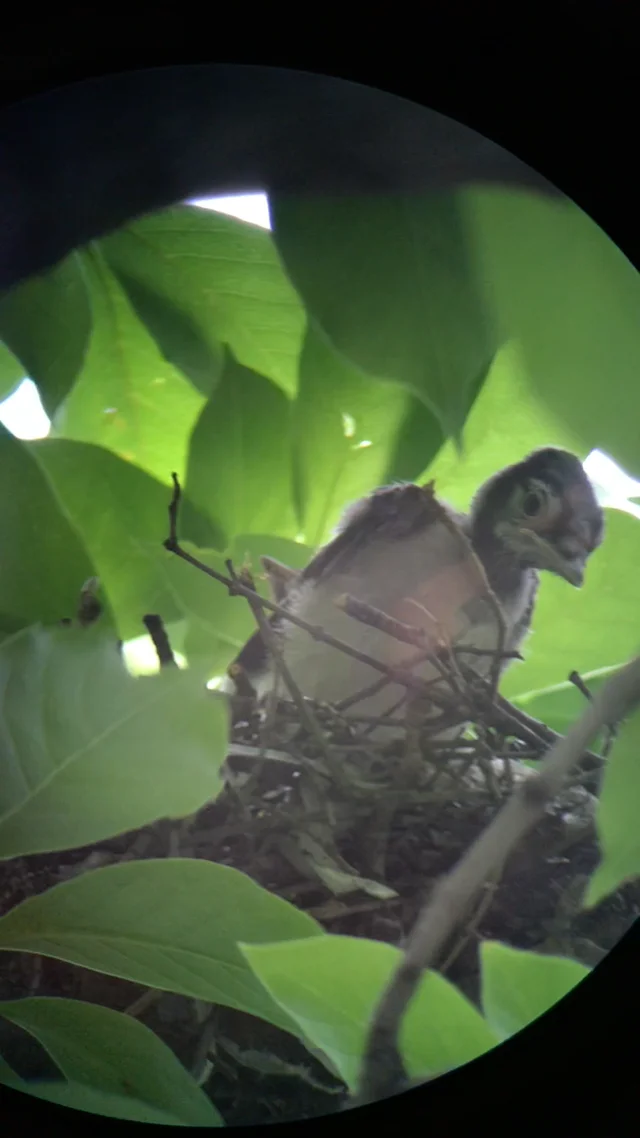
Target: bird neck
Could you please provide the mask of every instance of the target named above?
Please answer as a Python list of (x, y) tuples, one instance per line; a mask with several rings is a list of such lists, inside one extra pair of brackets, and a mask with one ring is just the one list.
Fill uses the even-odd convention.
[(482, 526), (472, 527), (469, 536), (475, 552), (482, 563), (490, 585), (499, 600), (504, 602), (515, 596), (531, 578), (537, 577), (535, 569), (525, 566), (492, 531)]

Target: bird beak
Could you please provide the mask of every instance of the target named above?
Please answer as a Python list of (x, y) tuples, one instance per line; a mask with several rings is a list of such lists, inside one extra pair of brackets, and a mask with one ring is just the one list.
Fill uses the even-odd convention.
[(579, 588), (583, 585), (588, 554), (586, 550), (575, 553), (570, 556), (563, 555), (557, 548), (535, 532), (529, 531), (529, 537), (535, 546), (540, 566), (561, 577), (574, 587)]
[(557, 566), (554, 571), (572, 585), (577, 588), (581, 587), (584, 581), (587, 555), (586, 553), (567, 558), (559, 557)]
[[(509, 527), (521, 551), (529, 553), (535, 557), (535, 563), (538, 568), (543, 568), (561, 577), (577, 589), (583, 585), (588, 555), (588, 550), (582, 550), (569, 556), (564, 555), (551, 543), (535, 531), (519, 527)], [(503, 524), (502, 530), (507, 529)]]

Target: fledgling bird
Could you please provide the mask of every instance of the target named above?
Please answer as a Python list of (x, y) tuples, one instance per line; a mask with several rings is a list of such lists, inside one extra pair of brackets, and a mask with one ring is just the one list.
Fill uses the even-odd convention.
[[(300, 573), (280, 572), (274, 585), (281, 605), (292, 613), (389, 667), (397, 667), (416, 655), (416, 646), (400, 641), (381, 628), (357, 620), (340, 606), (346, 594), (401, 623), (422, 629), (428, 643), (453, 645), (466, 665), (480, 675), (488, 675), (500, 640), (500, 620), (496, 611), (496, 599), (503, 615), (503, 651), (514, 654), (530, 627), (541, 569), (554, 573), (578, 588), (582, 583), (588, 558), (603, 538), (603, 513), (579, 459), (565, 450), (546, 446), (494, 475), (478, 491), (466, 516), (435, 500), (432, 488), (408, 483), (381, 487), (346, 510), (335, 534)], [(354, 697), (380, 679), (380, 672), (327, 644), (278, 615), (271, 623), (283, 656), (300, 691), (307, 697), (334, 705), (352, 699), (346, 715), (373, 717), (405, 714), (396, 710), (407, 703), (406, 687), (391, 683), (357, 701)], [(288, 695), (258, 632), (241, 649), (236, 662), (260, 698), (274, 687), (284, 699)], [(423, 661), (413, 672), (422, 678), (438, 680), (433, 661)], [(464, 647), (476, 648), (476, 654), (460, 655)]]

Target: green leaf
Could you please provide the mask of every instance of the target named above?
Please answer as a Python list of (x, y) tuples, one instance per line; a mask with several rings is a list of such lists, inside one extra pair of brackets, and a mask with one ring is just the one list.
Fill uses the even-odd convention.
[(0, 497), (0, 531), (3, 535), (3, 547), (0, 562), (0, 626), (5, 631), (13, 631), (37, 621), (52, 623), (75, 614), (81, 586), (95, 571), (83, 543), (77, 535), (34, 459), (29, 447), (0, 426), (0, 465), (5, 491)]
[(601, 860), (590, 880), (585, 899), (585, 908), (594, 906), (626, 882), (640, 876), (640, 835), (638, 829), (638, 818), (640, 814), (640, 712), (636, 711), (621, 727), (606, 765), (598, 803), (596, 819)]
[[(567, 682), (529, 692), (514, 697), (513, 702), (533, 717), (543, 722), (559, 734), (565, 734), (581, 715), (585, 707), (585, 697), (573, 683)], [(582, 674), (581, 678), (586, 684), (593, 695), (611, 675), (619, 670), (622, 664)]]
[(203, 408), (191, 437), (186, 485), (186, 492), (195, 505), (211, 518), (229, 542), (240, 533), (261, 532), (293, 537), (297, 530), (291, 497), (290, 402), (280, 389), (268, 379), (238, 364), (231, 356), (227, 355), (222, 379)]
[[(326, 935), (313, 939), (283, 943), (241, 944), (240, 948), (257, 976), (275, 1000), (297, 1023), (308, 1040), (325, 1054), (351, 1089), (356, 1087), (372, 1012), (401, 957), (399, 950), (385, 943), (343, 936)], [(470, 1061), (494, 1047), (498, 1040), (477, 1010), (453, 985), (437, 973), (427, 972), (408, 1008), (401, 1027), (400, 1044), (409, 1075), (413, 1077), (438, 1075)]]
[(91, 335), (92, 318), (91, 305), (80, 253), (74, 253), (44, 274), (28, 279), (0, 297), (0, 336), (6, 346), (20, 362), (26, 374), (37, 384), (45, 411), (51, 416), (70, 390), (83, 365)]
[[(183, 615), (172, 591), (167, 574), (167, 564), (173, 557), (162, 547), (168, 533), (168, 508), (172, 492), (142, 470), (100, 447), (68, 440), (46, 439), (29, 444), (28, 450), (43, 471), (59, 505), (86, 546), (116, 618), (119, 633), (124, 641), (143, 633), (142, 618), (145, 613), (158, 612), (167, 623)], [(183, 499), (180, 520), (182, 533), (195, 537), (198, 531), (188, 500)], [(64, 566), (65, 552), (58, 552), (59, 563)]]
[(0, 1084), (11, 1086), (20, 1089), (26, 1089), (26, 1083), (21, 1079), (0, 1054)]
[(20, 362), (8, 349), (0, 340), (0, 401), (8, 397), (25, 377), (25, 368)]
[(29, 1032), (48, 1052), (66, 1078), (95, 1091), (129, 1098), (134, 1109), (141, 1103), (172, 1115), (183, 1125), (200, 1126), (221, 1126), (223, 1121), (205, 1094), (167, 1046), (148, 1028), (134, 1018), (108, 1008), (89, 1003), (62, 998), (30, 997), (0, 1002), (0, 1015)]
[[(483, 280), (487, 297), (505, 338), (516, 338), (521, 346), (526, 374), (538, 399), (579, 441), (578, 451), (585, 454), (595, 447), (605, 451), (633, 474), (640, 475), (640, 450), (637, 427), (640, 416), (640, 390), (637, 379), (640, 368), (640, 327), (637, 316), (640, 299), (640, 280), (637, 270), (599, 227), (572, 202), (552, 200), (539, 195), (481, 187), (462, 191), (457, 197), (467, 224), (477, 275)], [(500, 425), (506, 438), (511, 429), (507, 418)]]
[(524, 1028), (542, 1015), (574, 988), (591, 970), (570, 958), (518, 950), (496, 941), (485, 941), (480, 945), (482, 1005), (487, 1020), (500, 1039), (508, 1038)]
[(437, 493), (457, 508), (467, 509), (475, 493), (485, 480), (504, 466), (521, 460), (536, 447), (548, 445), (562, 446), (586, 456), (587, 451), (581, 450), (579, 437), (557, 418), (530, 387), (521, 352), (516, 342), (512, 341), (503, 345), (495, 356), (484, 384), (474, 403), (464, 424), (462, 455), (450, 441), (446, 443), (433, 462), (426, 467), (419, 481), (435, 478)]
[[(256, 628), (255, 619), (246, 600), (242, 597), (229, 595), (225, 587), (175, 556), (167, 566), (168, 577), (175, 596), (187, 619), (187, 625), (183, 649), (190, 663), (209, 670), (210, 675), (221, 674)], [(251, 567), (257, 587), (262, 596), (271, 597), (271, 591), (261, 575), (260, 555), (269, 556), (295, 569), (303, 568), (313, 552), (305, 545), (269, 535), (239, 535), (225, 555), (209, 550), (202, 550), (186, 542), (182, 546), (194, 556), (223, 575), (228, 576), (225, 558), (229, 557), (237, 570), (245, 562)]]
[(98, 245), (82, 253), (85, 274), (90, 287), (94, 316), (94, 331), (84, 367), (73, 389), (53, 421), (56, 436), (102, 445), (166, 483), (170, 483), (172, 470), (183, 476), (190, 433), (204, 400), (180, 372), (170, 366), (159, 352), (156, 344), (140, 321), (117, 280), (109, 269)]
[[(36, 1083), (18, 1082), (6, 1084), (28, 1095), (72, 1109), (93, 1113), (103, 1116), (146, 1123), (152, 1123), (175, 1126), (184, 1124), (180, 1118), (129, 1097), (105, 1092), (76, 1082), (60, 1081), (40, 1081)], [(223, 1123), (210, 1122), (210, 1125), (222, 1125)], [(0, 1074), (0, 1082), (4, 1081)]]
[(298, 297), (284, 273), (270, 234), (255, 226), (194, 207), (180, 206), (137, 221), (101, 242), (101, 248), (142, 319), (168, 359), (182, 370), (203, 393), (210, 394), (220, 370), (219, 344), (227, 344), (242, 365), (270, 378), (290, 395), (296, 390), (298, 360), (306, 317)]
[(400, 386), (367, 376), (332, 349), (328, 341), (314, 326), (310, 324), (301, 357), (298, 393), (293, 406), (293, 424), (298, 501), (301, 525), (309, 545), (315, 546), (327, 540), (345, 506), (377, 486), (393, 480), (413, 480), (442, 445), (443, 437), (436, 419), (424, 404)]
[(447, 194), (325, 198), (271, 198), (275, 239), (285, 264), (308, 309), (340, 352), (370, 375), (402, 383), (436, 415), (445, 434), (457, 436), (464, 422), (473, 389), (487, 368), (498, 345), (481, 293), (474, 280), (468, 254), (466, 238), (455, 197)]
[(637, 603), (637, 565), (640, 558), (640, 526), (635, 518), (616, 510), (606, 512), (606, 532), (603, 544), (590, 558), (584, 586), (575, 590), (558, 578), (545, 573), (537, 601), (531, 635), (524, 644), (525, 663), (514, 663), (501, 683), (501, 689), (508, 698), (565, 681), (572, 671), (577, 670), (581, 675), (617, 665), (635, 653), (640, 642), (640, 614)]
[(294, 1020), (277, 1006), (256, 978), (237, 946), (238, 941), (253, 943), (320, 936), (322, 929), (312, 918), (234, 869), (202, 860), (175, 858), (123, 863), (91, 871), (24, 901), (0, 918), (0, 949), (38, 953), (165, 991), (170, 991), (247, 1012), (297, 1035), (301, 1034)]
[(2, 779), (0, 783), (0, 857), (76, 847), (99, 841), (166, 816), (181, 817), (200, 809), (219, 789), (218, 769), (225, 756), (227, 736), (227, 713), (224, 701), (208, 693), (195, 673), (172, 668), (152, 677), (132, 678), (122, 664), (115, 640), (97, 629), (33, 629), (23, 631), (0, 645), (0, 752), (2, 756)]

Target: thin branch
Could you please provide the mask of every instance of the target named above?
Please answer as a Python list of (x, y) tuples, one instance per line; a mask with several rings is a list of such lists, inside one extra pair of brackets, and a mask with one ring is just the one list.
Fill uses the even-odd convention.
[(342, 770), (321, 728), (310, 704), (306, 701), (297, 685), (285, 660), (278, 640), (260, 605), (257, 592), (248, 586), (244, 592), (244, 584), (234, 570), (231, 561), (226, 562), (233, 585), (231, 592), (241, 585), (245, 596), (251, 608), (265, 644), (272, 657), (276, 673), (281, 677), (298, 712), (301, 724), (305, 725), (309, 734), (316, 742), (332, 774), (339, 785), (342, 780)]
[(159, 662), (161, 668), (177, 665), (164, 624), (160, 616), (156, 614), (148, 614), (143, 617), (143, 622), (155, 647)]
[(383, 611), (349, 594), (344, 594), (335, 599), (334, 604), (354, 619), (382, 631), (398, 641), (428, 650), (426, 658), (430, 660), (443, 678), (451, 682), (453, 677), (443, 660), (439, 657), (437, 648), (434, 644), (429, 651), (432, 639), (425, 629), (402, 622), (390, 616)]
[(504, 806), (455, 867), (435, 888), (409, 937), (403, 957), (379, 1003), (371, 1024), (358, 1092), (351, 1104), (371, 1102), (397, 1092), (407, 1085), (407, 1077), (398, 1047), (399, 1028), (407, 1005), (415, 993), (422, 976), (485, 884), (498, 874), (516, 847), (543, 815), (547, 805), (561, 790), (574, 766), (579, 762), (589, 742), (607, 723), (618, 722), (640, 703), (640, 657), (636, 657), (597, 692), (566, 736), (558, 739), (550, 749), (538, 772), (523, 781)]
[[(313, 639), (323, 642), (379, 672), (385, 677), (384, 682), (396, 683), (419, 692), (425, 689), (419, 678), (410, 674), (403, 668), (391, 668), (365, 653), (361, 652), (345, 642), (325, 632), (323, 628), (312, 624), (292, 613), (282, 606), (259, 595), (255, 589), (222, 574), (191, 555), (179, 545), (176, 533), (178, 507), (182, 492), (175, 472), (172, 476), (174, 484), (174, 492), (169, 506), (170, 534), (163, 544), (167, 550), (225, 586), (231, 595), (238, 595), (254, 600), (257, 605), (279, 616), (307, 632)], [(452, 700), (439, 695), (433, 699), (444, 704), (445, 708), (452, 708)]]
[(592, 699), (592, 694), (582, 678), (577, 671), (573, 670), (568, 677), (569, 682), (573, 684), (588, 702)]

